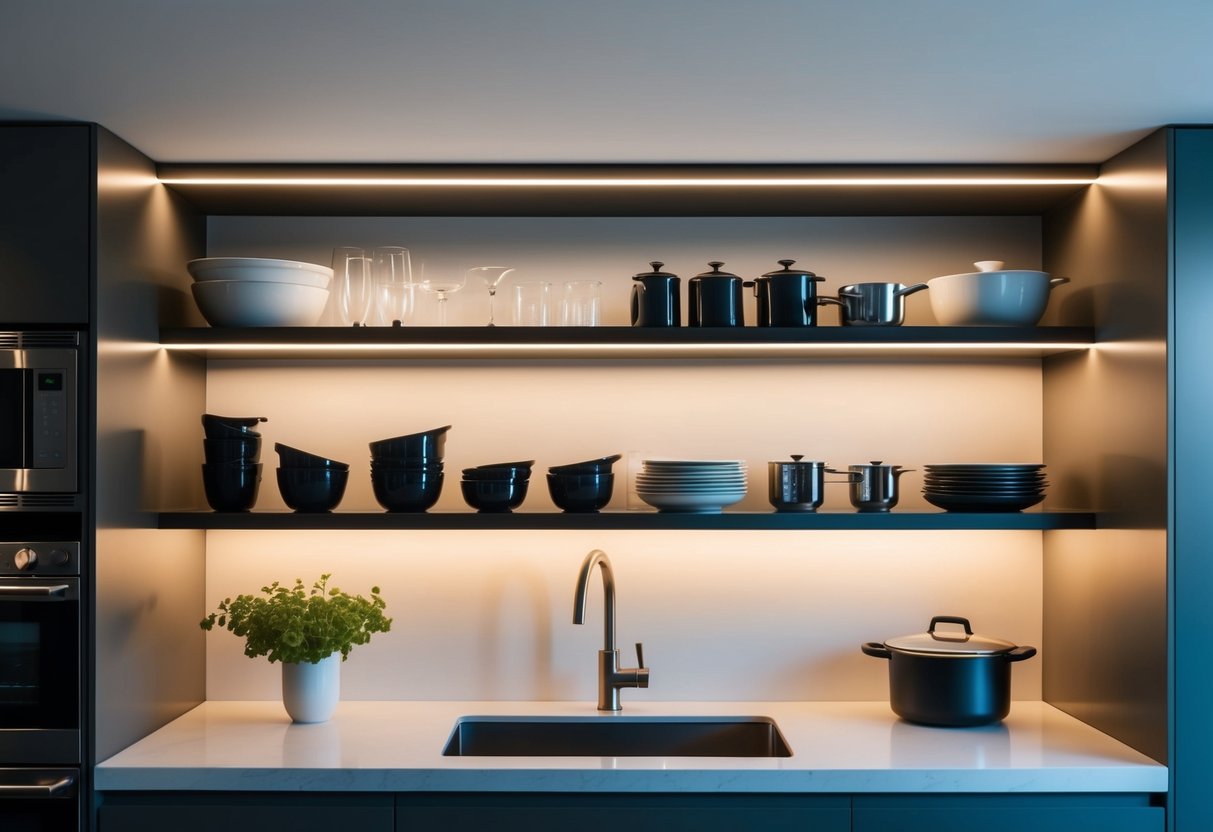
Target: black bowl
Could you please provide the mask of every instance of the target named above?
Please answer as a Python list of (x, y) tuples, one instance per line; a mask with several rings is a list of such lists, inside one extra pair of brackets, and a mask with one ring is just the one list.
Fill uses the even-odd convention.
[(567, 512), (597, 512), (608, 504), (611, 498), (613, 489), (613, 472), (580, 475), (576, 474), (548, 473), (547, 480), (550, 494), (556, 506)]
[(241, 512), (250, 510), (255, 503), (263, 465), (259, 463), (245, 466), (228, 464), (214, 465), (202, 464), (202, 472), (207, 502), (213, 510), (227, 512)]
[(451, 425), (441, 427), (417, 433), (375, 441), (369, 444), (372, 455), (375, 459), (432, 458), (436, 462), (443, 457), (447, 432)]
[(344, 471), (348, 471), (349, 464), (313, 454), (279, 443), (275, 443), (274, 448), (280, 458), (280, 467), (285, 468), (316, 469), (328, 469)]
[(376, 501), (388, 512), (424, 512), (433, 506), (440, 496), (444, 476), (441, 472), (373, 470), (370, 475)]
[(465, 480), (481, 481), (490, 480), (502, 480), (509, 479), (528, 480), (531, 474), (531, 467), (503, 466), (486, 466), (463, 469), (462, 473)]
[(441, 462), (419, 463), (411, 461), (384, 461), (372, 460), (369, 467), (373, 471), (393, 471), (437, 474), (442, 472), (445, 465)]
[(204, 439), (204, 459), (209, 464), (228, 464), (232, 463), (248, 465), (258, 463), (261, 449), (261, 440), (259, 436), (248, 436), (244, 438), (220, 439), (208, 438)]
[(249, 436), (257, 437), (261, 435), (255, 429), (258, 423), (267, 421), (266, 417), (228, 417), (211, 414), (203, 414), (201, 418), (205, 433), (208, 438), (228, 439)]
[(278, 468), (277, 479), (280, 492), (286, 505), (294, 511), (302, 513), (316, 513), (329, 512), (341, 502), (347, 484), (349, 472), (345, 470), (318, 468)]
[(461, 488), (465, 502), (477, 511), (485, 513), (506, 513), (522, 504), (527, 492), (529, 482), (525, 479), (510, 478), (475, 480), (461, 480)]
[(611, 472), (613, 464), (622, 458), (622, 454), (616, 454), (588, 461), (551, 466), (548, 471), (553, 473), (590, 474), (599, 472), (606, 473)]

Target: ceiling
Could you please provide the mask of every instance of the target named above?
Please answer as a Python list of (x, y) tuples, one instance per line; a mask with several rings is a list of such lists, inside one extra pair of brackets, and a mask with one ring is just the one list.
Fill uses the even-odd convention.
[(157, 161), (442, 162), (1100, 162), (1164, 123), (1213, 123), (1213, 2), (1203, 0), (518, 0), (4, 0), (0, 38), (0, 118), (98, 121)]

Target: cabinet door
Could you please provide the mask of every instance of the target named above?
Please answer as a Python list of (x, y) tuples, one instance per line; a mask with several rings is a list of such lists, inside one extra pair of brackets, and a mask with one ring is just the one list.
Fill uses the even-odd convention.
[(89, 320), (92, 247), (92, 205), (93, 183), (92, 128), (88, 125), (0, 125), (0, 296), (3, 300), (0, 319), (5, 324), (41, 323), (86, 324)]
[(1078, 830), (1098, 830), (1102, 832), (1163, 832), (1165, 820), (1164, 809), (1150, 805), (1148, 796), (1142, 795), (951, 795), (947, 796), (903, 796), (855, 797), (853, 807), (853, 832), (1007, 832), (1074, 832)]
[(398, 796), (396, 832), (535, 832), (693, 832), (735, 832), (739, 830), (762, 830), (766, 832), (850, 832), (850, 800), (844, 797), (789, 795), (620, 795), (435, 794)]
[(394, 811), (390, 794), (360, 795), (312, 793), (302, 794), (166, 793), (162, 794), (144, 793), (120, 794), (105, 794), (99, 811), (99, 830), (106, 832), (266, 832), (272, 830), (290, 830), (294, 832), (332, 832), (338, 830), (365, 832), (392, 832)]

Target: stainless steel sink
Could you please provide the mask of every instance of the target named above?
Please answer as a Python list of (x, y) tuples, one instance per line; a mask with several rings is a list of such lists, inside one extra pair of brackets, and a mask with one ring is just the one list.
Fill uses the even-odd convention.
[(469, 716), (458, 719), (443, 752), (444, 756), (591, 756), (614, 757), (640, 756), (737, 757), (789, 757), (793, 754), (774, 721), (766, 717), (626, 717), (605, 715), (581, 717), (523, 717)]

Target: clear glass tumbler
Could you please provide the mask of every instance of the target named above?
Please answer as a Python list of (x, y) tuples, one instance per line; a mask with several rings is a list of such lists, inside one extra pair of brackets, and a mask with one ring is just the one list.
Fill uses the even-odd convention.
[(601, 326), (601, 281), (589, 280), (568, 281), (563, 284), (560, 302), (560, 326)]
[(513, 324), (519, 326), (549, 326), (549, 301), (551, 284), (547, 282), (523, 282), (513, 286)]
[(413, 312), (415, 286), (413, 282), (410, 251), (405, 247), (391, 246), (374, 248), (371, 255), (375, 291), (374, 306), (374, 322), (378, 325), (387, 326), (411, 323)]
[(345, 325), (364, 325), (369, 318), (375, 295), (375, 288), (370, 256), (365, 249), (350, 247), (334, 248), (333, 263), (334, 277), (330, 291), (335, 298), (338, 323)]

